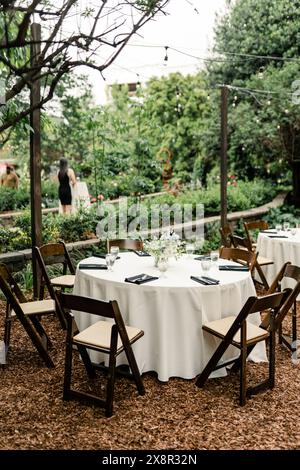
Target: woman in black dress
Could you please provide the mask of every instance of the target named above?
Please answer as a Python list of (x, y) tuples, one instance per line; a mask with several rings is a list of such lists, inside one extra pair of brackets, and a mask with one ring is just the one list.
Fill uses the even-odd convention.
[(68, 168), (68, 162), (66, 158), (61, 158), (60, 161), (58, 174), (59, 186), (59, 199), (61, 203), (62, 207), (63, 214), (70, 214), (72, 206), (72, 197), (71, 184), (73, 188), (76, 183), (76, 179), (74, 171), (70, 168)]

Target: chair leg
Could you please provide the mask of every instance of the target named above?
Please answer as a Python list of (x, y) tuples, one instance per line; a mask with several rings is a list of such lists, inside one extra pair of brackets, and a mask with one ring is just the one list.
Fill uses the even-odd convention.
[(296, 348), (297, 334), (297, 309), (296, 300), (294, 303), (292, 314), (292, 346), (292, 351), (296, 351), (297, 347)]
[(6, 307), (5, 322), (4, 335), (4, 339), (5, 347), (8, 349), (10, 341), (11, 331), (11, 317), (10, 312), (11, 314), (11, 308), (9, 304), (7, 302)]
[(240, 358), (241, 356), (240, 365), (240, 405), (243, 406), (246, 404), (246, 368), (247, 350), (246, 346), (245, 346), (241, 348), (241, 353)]
[(257, 262), (256, 266), (255, 266), (258, 273), (262, 282), (262, 283), (266, 290), (270, 289), (269, 288), (269, 285), (264, 274), (262, 269), (260, 265)]
[(141, 377), (140, 372), (137, 365), (136, 360), (131, 347), (130, 345), (126, 345), (124, 346), (127, 359), (138, 391), (140, 395), (144, 395), (145, 394), (145, 390)]
[(41, 341), (45, 343), (45, 347), (46, 349), (50, 349), (54, 346), (53, 345), (51, 341), (43, 327), (38, 317), (33, 316), (28, 317), (34, 326), (38, 334), (40, 335)]
[(73, 345), (71, 341), (67, 341), (66, 345), (65, 360), (64, 380), (63, 391), (63, 399), (65, 400), (69, 400), (70, 398), (71, 381), (72, 369), (72, 359)]
[(219, 361), (227, 349), (230, 343), (231, 342), (228, 342), (222, 341), (219, 345), (214, 353), (201, 373), (197, 378), (196, 380), (196, 384), (199, 388), (203, 387), (210, 374), (214, 371)]
[(43, 300), (44, 298), (45, 286), (43, 282), (41, 282), (39, 292), (39, 300)]
[(88, 375), (88, 377), (92, 379), (96, 377), (95, 369), (93, 366), (88, 353), (87, 352), (86, 348), (82, 346), (77, 344), (77, 347), (79, 352), (82, 359)]
[(118, 338), (117, 334), (112, 334), (112, 339), (110, 347), (109, 363), (106, 390), (105, 416), (108, 418), (113, 415), (113, 405), (114, 393), (116, 374), (116, 358), (117, 344)]
[(275, 336), (275, 331), (271, 331), (271, 332), (269, 340), (269, 383), (270, 389), (273, 389), (275, 385), (275, 345), (276, 341)]

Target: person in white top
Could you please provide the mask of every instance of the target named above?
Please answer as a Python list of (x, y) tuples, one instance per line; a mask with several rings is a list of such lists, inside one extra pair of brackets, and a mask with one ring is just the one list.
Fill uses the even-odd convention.
[(72, 208), (72, 188), (74, 189), (76, 183), (76, 179), (74, 171), (68, 167), (68, 160), (65, 158), (61, 158), (59, 165), (58, 177), (59, 185), (59, 198), (61, 205), (63, 214), (71, 214)]

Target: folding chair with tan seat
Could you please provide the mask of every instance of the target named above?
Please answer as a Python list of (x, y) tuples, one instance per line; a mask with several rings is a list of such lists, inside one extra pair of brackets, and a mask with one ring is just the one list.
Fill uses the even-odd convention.
[(127, 239), (110, 239), (112, 240), (107, 240), (107, 249), (109, 253), (112, 246), (116, 246), (120, 248), (120, 250), (131, 250), (142, 251), (143, 249), (143, 243), (141, 240)]
[[(144, 395), (145, 391), (140, 374), (131, 345), (143, 336), (145, 332), (135, 327), (125, 326), (120, 310), (116, 301), (107, 302), (90, 298), (69, 294), (61, 293), (59, 295), (61, 304), (65, 312), (68, 325), (67, 330), (64, 387), (63, 399), (67, 400), (71, 399), (88, 400), (105, 408), (105, 413), (107, 417), (113, 415), (113, 399), (115, 382), (116, 366), (116, 358), (120, 353), (125, 352), (131, 372), (139, 394)], [(97, 366), (92, 363), (88, 354), (87, 349), (104, 353), (109, 355), (109, 361), (108, 374), (105, 400), (93, 394), (75, 390), (71, 388), (72, 363), (73, 346), (76, 346), (80, 354), (89, 378), (95, 378), (96, 374)], [(74, 335), (76, 328), (73, 316), (69, 310), (77, 310), (83, 313), (96, 315), (111, 320), (107, 321), (100, 320), (84, 330)]]
[[(51, 283), (53, 287), (57, 287), (63, 290), (67, 288), (73, 288), (75, 279), (75, 269), (72, 262), (66, 246), (64, 242), (60, 241), (61, 242), (45, 244), (38, 248), (40, 256), (43, 261), (45, 266), (52, 265), (62, 265), (62, 271), (60, 275), (54, 277), (50, 277), (46, 270), (45, 270)], [(45, 279), (42, 277), (39, 296), (40, 299), (43, 299), (45, 286), (47, 284)]]
[[(295, 284), (293, 289), (291, 289), (291, 293), (285, 304), (282, 309), (280, 316), (281, 321), (278, 329), (279, 335), (279, 342), (284, 344), (286, 346), (292, 351), (297, 351), (297, 298), (300, 292), (300, 267), (293, 265), (289, 262), (286, 262), (282, 267), (270, 287), (267, 293), (268, 294), (274, 293), (276, 291), (281, 291), (281, 284), (284, 279), (294, 280)], [(292, 335), (282, 334), (282, 322), (284, 318), (289, 312), (291, 310), (292, 318)], [(263, 326), (267, 326), (267, 319), (265, 319), (265, 323), (263, 320)]]
[[(240, 370), (240, 387), (239, 402), (242, 407), (246, 402), (246, 398), (268, 388), (272, 389), (275, 385), (275, 345), (276, 317), (286, 297), (286, 292), (281, 292), (259, 298), (255, 297), (249, 297), (237, 317), (231, 316), (210, 322), (202, 327), (205, 332), (222, 340), (202, 372), (196, 379), (196, 385), (202, 388), (212, 372), (215, 370), (226, 367), (229, 365), (238, 363)], [(270, 342), (269, 353), (269, 375), (268, 379), (253, 387), (247, 387), (247, 378), (246, 373), (247, 357), (253, 347), (259, 342), (264, 341), (269, 338)], [(269, 331), (254, 325), (248, 321), (248, 317), (254, 313), (271, 309), (270, 320), (271, 327)], [(239, 357), (219, 363), (226, 350), (232, 345), (239, 349), (240, 353)]]
[(251, 250), (255, 250), (257, 245), (256, 245), (251, 234), (252, 231), (262, 230), (266, 230), (270, 227), (267, 221), (260, 219), (261, 220), (257, 220), (243, 223), (246, 235), (246, 237), (249, 243), (250, 247)]
[[(261, 280), (261, 282), (265, 289), (267, 290), (269, 289), (269, 285), (261, 267), (264, 266), (274, 264), (273, 260), (263, 257), (257, 252), (257, 256), (256, 269), (259, 276)], [(255, 250), (249, 241), (249, 239), (234, 235), (233, 234), (231, 238), (233, 243), (233, 244), (236, 248), (240, 248), (254, 252), (255, 252)]]
[[(43, 299), (45, 286), (46, 287), (51, 297), (55, 302), (56, 308), (56, 313), (62, 328), (66, 330), (66, 321), (55, 287), (60, 287), (62, 291), (66, 288), (71, 288), (74, 283), (75, 275), (63, 275), (59, 277), (51, 279), (48, 274), (45, 262), (45, 259), (48, 264), (56, 263), (65, 259), (65, 263), (69, 258), (69, 254), (66, 259), (64, 258), (67, 253), (65, 243), (61, 242), (56, 244), (43, 245), (42, 247), (34, 247), (34, 253), (42, 273), (42, 277), (40, 295)], [(56, 255), (52, 254), (56, 252)], [(69, 267), (72, 266), (68, 264)]]
[(40, 321), (42, 316), (56, 313), (55, 303), (52, 299), (33, 301), (28, 302), (25, 296), (12, 276), (5, 265), (0, 265), (0, 287), (7, 301), (6, 310), (4, 332), (4, 343), (7, 354), (9, 348), (11, 332), (11, 325), (14, 320), (19, 320), (43, 360), (48, 367), (54, 367), (54, 363), (49, 355), (48, 350), (52, 345)]

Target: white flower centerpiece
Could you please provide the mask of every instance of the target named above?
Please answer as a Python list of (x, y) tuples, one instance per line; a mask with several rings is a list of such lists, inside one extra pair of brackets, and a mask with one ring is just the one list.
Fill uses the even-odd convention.
[(144, 242), (144, 250), (154, 257), (155, 261), (155, 266), (158, 266), (159, 261), (162, 259), (168, 261), (173, 256), (176, 260), (180, 257), (183, 252), (183, 244), (178, 235), (174, 232), (169, 231), (162, 234), (160, 238), (154, 238), (151, 240)]

